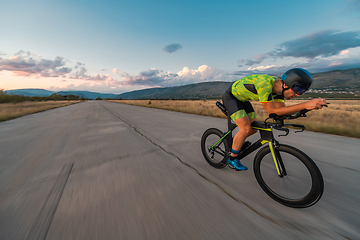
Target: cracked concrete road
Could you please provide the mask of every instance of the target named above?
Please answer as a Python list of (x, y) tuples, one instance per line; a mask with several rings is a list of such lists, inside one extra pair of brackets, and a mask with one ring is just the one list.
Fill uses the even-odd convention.
[(203, 158), (200, 148), (200, 139), (203, 132), (210, 127), (226, 130), (226, 120), (99, 101), (89, 101), (0, 123), (0, 149), (1, 153), (0, 184), (0, 239), (280, 239), (360, 239), (360, 197), (358, 185), (360, 178), (359, 150), (360, 140), (308, 132), (292, 135), (278, 140), (303, 150), (316, 161), (323, 174), (325, 182), (325, 191), (321, 200), (312, 207), (304, 209), (292, 209), (276, 203), (264, 193), (258, 185), (252, 171), (253, 154), (242, 161), (250, 169), (245, 172), (237, 172), (230, 169), (213, 169)]

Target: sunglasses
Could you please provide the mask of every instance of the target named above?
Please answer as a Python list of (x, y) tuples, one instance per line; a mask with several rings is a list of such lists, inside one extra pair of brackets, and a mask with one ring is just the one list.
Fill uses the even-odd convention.
[(300, 85), (301, 84), (294, 83), (292, 87), (291, 86), (291, 90), (293, 90), (296, 94), (301, 95), (305, 92), (306, 92), (306, 88)]

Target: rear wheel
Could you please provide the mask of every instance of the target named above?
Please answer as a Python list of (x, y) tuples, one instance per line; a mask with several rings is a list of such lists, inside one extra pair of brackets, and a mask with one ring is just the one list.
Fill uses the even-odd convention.
[(278, 164), (282, 176), (279, 176), (269, 146), (265, 147), (259, 151), (254, 160), (254, 171), (256, 179), (263, 190), (272, 198), (282, 204), (290, 207), (299, 208), (309, 207), (316, 203), (321, 198), (324, 188), (324, 182), (320, 171), (315, 163), (306, 154), (299, 150), (290, 146), (280, 144), (279, 147), (274, 148), (275, 153), (278, 157)]
[(223, 137), (224, 133), (219, 130), (214, 128), (209, 128), (211, 129), (206, 130), (203, 135), (201, 139), (201, 146), (202, 152), (207, 162), (212, 166), (216, 168), (222, 168), (226, 166), (227, 164), (228, 153), (229, 151), (230, 145), (227, 139), (219, 140)]

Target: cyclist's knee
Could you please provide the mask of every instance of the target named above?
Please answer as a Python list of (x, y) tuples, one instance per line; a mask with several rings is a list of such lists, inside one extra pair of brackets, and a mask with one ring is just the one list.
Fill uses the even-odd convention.
[(239, 132), (241, 132), (241, 136), (242, 135), (248, 136), (254, 134), (253, 130), (251, 126), (251, 121), (247, 116), (235, 120), (236, 125), (237, 124), (239, 128)]
[(256, 132), (253, 132), (254, 128), (253, 130), (250, 124), (245, 124), (247, 125), (239, 126), (239, 132), (242, 132), (243, 134), (248, 136), (253, 134)]

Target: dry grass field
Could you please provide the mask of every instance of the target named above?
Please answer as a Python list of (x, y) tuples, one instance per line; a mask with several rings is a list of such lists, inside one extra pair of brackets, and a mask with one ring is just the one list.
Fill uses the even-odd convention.
[[(360, 138), (360, 100), (326, 100), (330, 103), (329, 107), (307, 113), (308, 118), (301, 118), (287, 122), (302, 124), (306, 126), (306, 130), (352, 137)], [(149, 107), (181, 112), (201, 115), (225, 118), (224, 114), (219, 110), (215, 104), (216, 100), (110, 100), (113, 102)], [(267, 116), (266, 112), (261, 106), (259, 102), (252, 102), (254, 108), (259, 120), (264, 120)], [(285, 103), (291, 105), (303, 102), (306, 100), (290, 100)]]
[(65, 106), (80, 102), (81, 101), (43, 101), (39, 102), (31, 101), (25, 101), (27, 102), (13, 103), (4, 103), (0, 104), (0, 121), (4, 121), (31, 114), (51, 109)]

